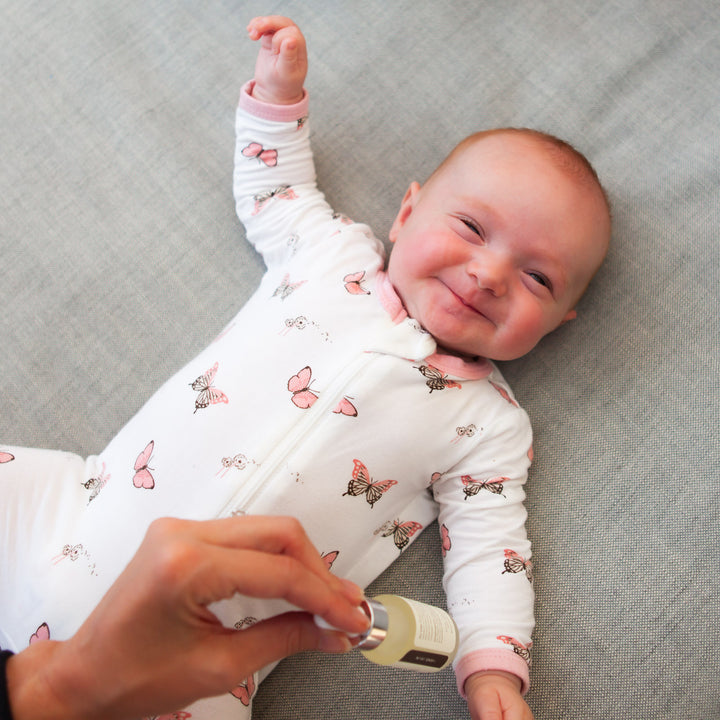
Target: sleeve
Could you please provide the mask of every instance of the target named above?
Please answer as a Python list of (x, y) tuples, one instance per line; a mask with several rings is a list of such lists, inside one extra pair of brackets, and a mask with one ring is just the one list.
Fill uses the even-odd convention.
[(460, 644), (454, 666), (460, 693), (464, 696), (464, 683), (472, 673), (490, 670), (502, 670), (520, 677), (523, 694), (529, 689), (529, 675), (531, 636), (534, 626), (531, 551), (525, 527), (526, 517), (524, 488), (532, 452), (532, 433), (528, 417), (523, 410), (502, 401), (505, 406), (495, 418), (486, 425), (486, 434), (476, 449), (433, 485), (433, 493), (439, 508), (438, 522), (441, 530), (444, 560), (444, 584), (449, 610), (460, 630)]
[(237, 214), (245, 227), (248, 240), (260, 253), (268, 267), (282, 263), (291, 252), (290, 238), (311, 228), (317, 229), (319, 224), (333, 222), (333, 212), (318, 189), (309, 136), (307, 91), (302, 101), (293, 105), (272, 105), (261, 102), (251, 96), (253, 81), (243, 86), (236, 115), (236, 139), (233, 187)]
[(0, 651), (0, 720), (12, 720), (8, 689), (7, 685), (6, 666), (7, 662), (13, 653), (9, 651)]

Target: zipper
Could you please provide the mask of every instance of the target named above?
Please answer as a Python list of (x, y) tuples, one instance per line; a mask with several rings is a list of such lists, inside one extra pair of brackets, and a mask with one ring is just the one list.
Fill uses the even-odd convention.
[(277, 475), (286, 459), (301, 443), (308, 433), (314, 429), (318, 418), (328, 412), (337, 404), (339, 394), (347, 385), (349, 380), (367, 370), (372, 360), (374, 353), (362, 352), (355, 359), (345, 366), (344, 371), (336, 375), (331, 385), (318, 394), (318, 398), (309, 409), (304, 411), (304, 415), (282, 439), (261, 463), (251, 478), (251, 487), (246, 483), (225, 502), (219, 512), (218, 517), (244, 513), (247, 508), (252, 506), (261, 493), (269, 487), (267, 479)]

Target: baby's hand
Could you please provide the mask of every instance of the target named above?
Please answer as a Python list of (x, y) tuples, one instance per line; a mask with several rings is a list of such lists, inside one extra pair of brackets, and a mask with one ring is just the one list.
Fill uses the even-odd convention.
[(253, 40), (262, 39), (255, 70), (255, 84), (251, 95), (260, 101), (275, 104), (293, 104), (303, 99), (303, 87), (308, 65), (305, 39), (300, 30), (290, 19), (280, 16), (255, 17), (247, 27), (249, 37)]
[(519, 679), (509, 673), (499, 672), (474, 673), (466, 680), (465, 687), (470, 713), (473, 720), (533, 720), (532, 712), (521, 696)]

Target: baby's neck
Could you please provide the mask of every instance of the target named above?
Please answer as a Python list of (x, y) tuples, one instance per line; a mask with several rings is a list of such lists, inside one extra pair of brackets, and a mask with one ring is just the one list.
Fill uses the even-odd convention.
[(460, 358), (466, 362), (471, 363), (477, 362), (482, 359), (477, 355), (472, 355), (437, 344), (437, 353), (440, 355), (447, 355)]

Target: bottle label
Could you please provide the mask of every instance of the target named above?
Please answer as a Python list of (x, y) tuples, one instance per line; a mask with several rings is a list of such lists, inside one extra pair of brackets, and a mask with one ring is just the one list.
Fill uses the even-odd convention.
[(414, 667), (413, 669), (427, 668), (430, 669), (441, 669), (448, 661), (448, 655), (413, 649), (404, 655), (398, 662), (413, 666), (419, 666), (419, 668)]
[(430, 652), (438, 651), (447, 655), (454, 650), (456, 643), (456, 628), (453, 621), (447, 613), (441, 609), (411, 600), (405, 599), (413, 612), (416, 624), (415, 646)]

